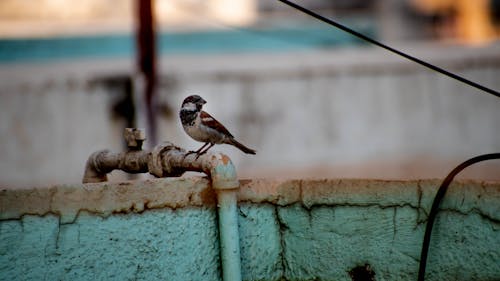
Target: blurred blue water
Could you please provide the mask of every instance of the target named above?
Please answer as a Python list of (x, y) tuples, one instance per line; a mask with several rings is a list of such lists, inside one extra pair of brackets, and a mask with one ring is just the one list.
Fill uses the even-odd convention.
[[(359, 40), (349, 35), (325, 25), (313, 25), (288, 28), (248, 29), (240, 29), (176, 33), (172, 32), (159, 34), (157, 41), (159, 54), (193, 54), (206, 53), (210, 54), (225, 53), (232, 53), (285, 51), (316, 48), (327, 48), (342, 45), (363, 44)], [(41, 62), (60, 60), (94, 58), (116, 58), (133, 56), (136, 48), (135, 37), (131, 34), (111, 34), (107, 35), (85, 36), (74, 36), (43, 38), (0, 39), (0, 63)], [(373, 34), (373, 29), (365, 27), (360, 31), (369, 35)]]

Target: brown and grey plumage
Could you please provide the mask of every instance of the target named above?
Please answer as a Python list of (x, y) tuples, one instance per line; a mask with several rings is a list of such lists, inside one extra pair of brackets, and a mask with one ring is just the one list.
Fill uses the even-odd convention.
[(197, 141), (206, 143), (202, 147), (195, 152), (198, 156), (206, 152), (213, 146), (216, 144), (229, 144), (236, 147), (245, 153), (250, 154), (256, 154), (256, 151), (247, 147), (236, 140), (232, 134), (218, 121), (208, 113), (201, 110), (206, 101), (198, 95), (191, 95), (184, 100), (179, 114), (180, 116), (181, 122), (186, 133), (192, 138)]

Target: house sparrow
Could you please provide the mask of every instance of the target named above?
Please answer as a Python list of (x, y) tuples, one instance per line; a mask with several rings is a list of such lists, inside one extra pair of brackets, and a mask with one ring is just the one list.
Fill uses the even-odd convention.
[(192, 138), (197, 141), (206, 143), (199, 149), (190, 153), (196, 153), (198, 157), (207, 152), (210, 148), (216, 144), (229, 144), (235, 146), (245, 153), (250, 154), (256, 154), (256, 151), (245, 146), (234, 139), (234, 137), (223, 125), (210, 115), (204, 111), (202, 111), (202, 107), (206, 102), (204, 99), (197, 95), (191, 95), (184, 99), (179, 115), (185, 132)]

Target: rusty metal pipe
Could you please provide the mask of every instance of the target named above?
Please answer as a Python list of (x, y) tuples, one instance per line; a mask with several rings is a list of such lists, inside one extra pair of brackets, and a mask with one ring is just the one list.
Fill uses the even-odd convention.
[(186, 151), (175, 149), (169, 149), (165, 153), (162, 159), (163, 171), (174, 172), (180, 168), (184, 170), (203, 172), (210, 176), (212, 183), (212, 188), (216, 190), (218, 204), (217, 204), (219, 223), (220, 245), (223, 279), (226, 281), (237, 281), (241, 280), (241, 262), (239, 238), (237, 202), (237, 196), (239, 187), (239, 183), (234, 166), (229, 158), (223, 154), (205, 154), (197, 158), (195, 154), (186, 155)]
[(90, 156), (86, 165), (83, 181), (85, 183), (108, 181), (106, 174), (116, 169), (131, 173), (141, 173), (148, 172), (157, 177), (179, 176), (188, 171), (203, 172), (211, 178), (212, 188), (216, 191), (219, 222), (220, 246), (223, 276), (224, 281), (236, 281), (241, 280), (241, 262), (239, 242), (237, 203), (237, 197), (239, 185), (235, 168), (230, 159), (225, 154), (215, 154), (207, 153), (198, 157), (191, 153), (168, 142), (155, 146), (151, 152), (140, 150), (142, 142), (136, 143), (136, 136), (143, 138), (141, 132), (128, 131), (135, 134), (128, 138), (126, 133), (126, 137), (129, 147), (135, 149), (122, 153), (112, 153), (107, 150), (97, 151)]
[(83, 179), (83, 183), (98, 182), (107, 181), (106, 174), (116, 169), (131, 173), (144, 173), (148, 172), (157, 177), (178, 176), (187, 171), (193, 171), (202, 172), (211, 177), (214, 188), (237, 187), (239, 184), (236, 178), (236, 173), (230, 158), (223, 154), (215, 154), (207, 153), (197, 158), (195, 154), (189, 153), (185, 150), (174, 145), (168, 142), (155, 146), (151, 152), (143, 150), (130, 150), (126, 152), (118, 153), (113, 153), (108, 150), (103, 150), (95, 152), (91, 155), (87, 161)]
[(83, 179), (82, 182), (87, 183), (103, 182), (107, 181), (107, 174), (115, 170), (121, 170), (128, 173), (143, 173), (148, 172), (148, 165), (149, 153), (145, 151), (131, 151), (120, 153), (113, 153), (108, 150), (101, 150), (103, 151), (98, 151), (92, 154), (87, 161)]
[(158, 177), (179, 176), (188, 171), (203, 172), (211, 178), (212, 187), (216, 191), (220, 239), (220, 246), (222, 266), (223, 280), (228, 281), (236, 281), (241, 280), (241, 262), (239, 240), (237, 205), (237, 197), (239, 185), (234, 166), (229, 158), (223, 154), (214, 154), (208, 153), (196, 158), (196, 154), (190, 154), (168, 142), (155, 147), (152, 152), (142, 151), (130, 151), (122, 153), (112, 153), (106, 150), (94, 152), (88, 159), (83, 180), (84, 183), (99, 182), (107, 181), (106, 174), (116, 169), (122, 170), (131, 173), (139, 173), (148, 172)]

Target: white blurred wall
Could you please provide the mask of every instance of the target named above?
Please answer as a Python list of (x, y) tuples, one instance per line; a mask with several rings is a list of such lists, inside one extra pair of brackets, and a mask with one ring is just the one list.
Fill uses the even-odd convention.
[[(177, 116), (177, 111), (184, 97), (193, 93), (201, 94), (208, 102), (205, 109), (220, 121), (242, 142), (258, 151), (257, 156), (248, 156), (231, 147), (219, 145), (212, 150), (227, 153), (235, 163), (241, 177), (358, 177), (381, 178), (441, 178), (462, 161), (480, 154), (500, 151), (500, 99), (376, 49), (362, 48), (298, 53), (175, 57), (169, 56), (162, 58), (159, 100), (169, 106), (170, 114), (163, 113), (160, 117), (160, 139), (172, 141), (188, 149), (197, 149), (199, 145), (184, 134)], [(108, 148), (117, 151), (122, 149), (122, 130), (125, 122), (112, 116), (111, 109), (119, 93), (96, 81), (104, 76), (134, 73), (133, 61), (100, 61), (73, 62), (72, 63), (0, 66), (0, 186), (24, 186), (80, 182), (87, 156), (96, 150)], [(421, 45), (400, 47), (420, 57), (494, 89), (500, 89), (500, 45), (474, 49), (448, 46)], [(466, 175), (473, 178), (500, 179), (500, 163), (493, 161), (470, 169)]]

